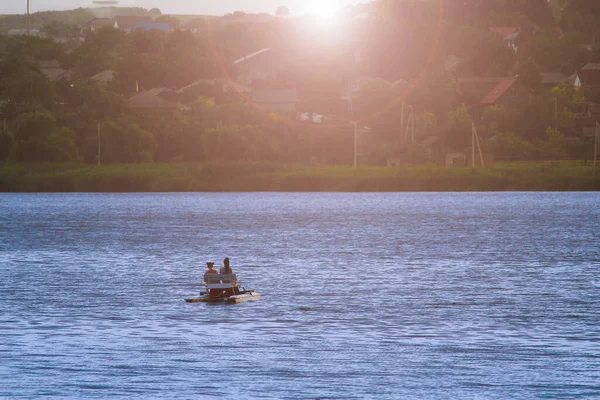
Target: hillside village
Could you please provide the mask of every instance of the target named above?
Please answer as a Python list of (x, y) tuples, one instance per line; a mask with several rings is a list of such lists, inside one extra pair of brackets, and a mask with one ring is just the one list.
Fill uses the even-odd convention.
[(600, 3), (590, 0), (451, 0), (379, 0), (342, 9), (333, 19), (313, 16), (292, 17), (284, 6), (268, 14), (235, 13), (219, 17), (162, 15), (160, 10), (104, 8), (33, 14), (28, 21), (25, 16), (0, 17), (0, 161), (80, 161), (91, 163), (245, 161), (264, 160), (273, 162), (336, 165), (391, 165), (444, 164), (450, 167), (474, 164), (475, 142), (482, 162), (489, 166), (496, 160), (586, 160), (593, 157), (594, 138), (600, 114)]

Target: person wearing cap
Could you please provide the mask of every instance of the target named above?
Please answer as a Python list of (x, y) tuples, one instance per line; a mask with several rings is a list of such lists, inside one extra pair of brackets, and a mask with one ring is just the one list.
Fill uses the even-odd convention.
[(207, 262), (207, 266), (208, 270), (205, 272), (204, 277), (204, 281), (208, 283), (208, 279), (209, 275), (218, 274), (218, 271), (217, 271), (213, 269), (214, 265), (214, 262)]

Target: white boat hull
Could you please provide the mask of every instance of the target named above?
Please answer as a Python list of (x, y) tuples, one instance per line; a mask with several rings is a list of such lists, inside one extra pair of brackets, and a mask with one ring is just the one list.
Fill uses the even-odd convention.
[(257, 301), (261, 299), (261, 294), (256, 292), (249, 292), (241, 294), (227, 297), (211, 298), (207, 295), (203, 295), (199, 297), (189, 298), (185, 299), (186, 302), (191, 303), (205, 302), (206, 303), (221, 303), (234, 304), (246, 302), (251, 301)]

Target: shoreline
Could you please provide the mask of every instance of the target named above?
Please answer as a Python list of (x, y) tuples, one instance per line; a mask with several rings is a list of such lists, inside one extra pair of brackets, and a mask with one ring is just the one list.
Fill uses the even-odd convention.
[(24, 193), (47, 192), (286, 192), (477, 192), (500, 191), (600, 191), (600, 170), (594, 175), (590, 161), (585, 165), (583, 161), (562, 162), (501, 162), (488, 169), (457, 168), (449, 169), (438, 166), (422, 166), (391, 168), (381, 167), (311, 166), (270, 163), (146, 164), (131, 164), (99, 166), (85, 164), (27, 163), (0, 163), (0, 192), (20, 192)]

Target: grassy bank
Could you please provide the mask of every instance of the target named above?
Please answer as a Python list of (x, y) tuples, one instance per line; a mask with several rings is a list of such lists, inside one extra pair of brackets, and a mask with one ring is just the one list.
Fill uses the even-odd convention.
[(590, 162), (586, 165), (582, 162), (558, 162), (554, 163), (500, 163), (490, 169), (449, 169), (433, 166), (398, 168), (362, 167), (355, 169), (348, 167), (317, 167), (263, 163), (195, 164), (144, 164), (99, 166), (76, 164), (26, 164), (0, 163), (0, 191), (5, 192), (197, 192), (290, 191), (468, 191), (600, 191), (600, 170), (594, 177)]

